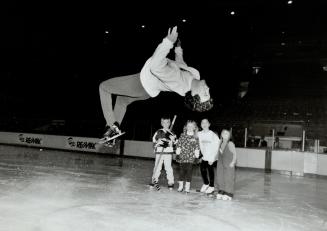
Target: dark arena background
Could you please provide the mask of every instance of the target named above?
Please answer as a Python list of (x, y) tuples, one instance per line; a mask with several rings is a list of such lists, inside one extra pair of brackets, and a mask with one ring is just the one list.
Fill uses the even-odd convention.
[[(278, 0), (270, 1), (248, 0), (193, 1), (99, 1), (6, 1), (0, 2), (0, 80), (0, 203), (5, 205), (0, 210), (0, 230), (149, 230), (198, 230), (202, 227), (229, 230), (327, 230), (326, 180), (327, 164), (327, 0)], [(235, 199), (229, 204), (197, 195), (195, 189), (202, 186), (198, 165), (194, 170), (193, 194), (188, 197), (163, 189), (159, 194), (144, 187), (151, 179), (153, 160), (152, 137), (160, 127), (160, 118), (164, 115), (177, 118), (173, 130), (179, 137), (187, 120), (195, 120), (199, 127), (202, 118), (209, 118), (211, 129), (219, 135), (223, 129), (231, 130), (238, 155)], [(106, 123), (102, 112), (99, 94), (99, 83), (111, 78), (139, 73), (145, 63), (165, 36), (169, 28), (177, 25), (186, 64), (198, 70), (209, 86), (214, 105), (212, 110), (202, 113), (189, 111), (184, 105), (184, 98), (173, 92), (163, 92), (157, 97), (129, 104), (121, 129), (126, 132), (113, 148), (97, 149), (97, 141), (104, 134)], [(35, 215), (29, 214), (35, 204), (40, 205)], [(184, 229), (178, 218), (189, 223), (190, 227)], [(173, 49), (167, 56), (174, 59)], [(162, 186), (167, 181), (161, 176)], [(263, 139), (267, 145), (261, 146)], [(40, 198), (34, 197), (40, 192)], [(199, 214), (203, 208), (207, 211)], [(129, 210), (137, 211), (133, 215)]]

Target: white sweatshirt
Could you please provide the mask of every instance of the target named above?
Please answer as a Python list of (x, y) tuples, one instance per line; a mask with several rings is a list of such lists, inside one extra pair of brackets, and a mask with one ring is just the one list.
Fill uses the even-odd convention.
[(173, 91), (184, 97), (186, 92), (190, 91), (191, 87), (192, 80), (196, 79), (200, 80), (200, 76), (199, 72), (195, 69), (191, 67), (187, 66), (183, 59), (183, 50), (179, 47), (175, 47), (175, 61), (171, 60), (166, 57), (171, 49), (173, 48), (173, 44), (168, 38), (164, 38), (161, 44), (159, 44), (151, 58), (148, 59), (142, 69), (140, 75), (142, 85), (146, 91), (151, 97), (155, 97), (162, 91)]
[(204, 131), (202, 131), (198, 132), (198, 134), (200, 145), (200, 149), (203, 156), (202, 159), (206, 161), (213, 162), (218, 159), (218, 151), (220, 143), (220, 139), (219, 138), (213, 131), (210, 130), (206, 132)]

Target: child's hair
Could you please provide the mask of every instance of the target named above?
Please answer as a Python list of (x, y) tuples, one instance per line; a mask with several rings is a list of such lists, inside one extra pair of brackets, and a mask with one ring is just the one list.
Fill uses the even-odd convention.
[(170, 117), (166, 115), (162, 116), (161, 115), (161, 120), (170, 120)]
[(205, 116), (202, 120), (201, 118), (201, 122), (205, 120), (207, 120), (210, 125), (210, 120), (206, 117)]
[[(223, 129), (221, 132), (221, 134), (224, 130), (225, 131), (229, 132), (230, 136), (229, 137), (228, 142), (233, 142), (234, 138), (233, 140), (233, 135), (231, 131), (232, 130), (227, 129)], [(221, 136), (221, 138), (222, 138), (222, 137)]]
[(187, 132), (187, 125), (191, 123), (192, 124), (194, 125), (194, 135), (192, 136), (197, 137), (198, 132), (198, 128), (197, 123), (193, 120), (188, 120), (185, 125), (183, 129), (183, 132), (186, 136)]
[(204, 102), (201, 102), (200, 100), (200, 96), (197, 94), (193, 96), (192, 97), (191, 91), (188, 91), (185, 96), (184, 99), (184, 103), (186, 107), (193, 111), (199, 112), (203, 112), (211, 110), (213, 107), (213, 99), (211, 98), (208, 100)]

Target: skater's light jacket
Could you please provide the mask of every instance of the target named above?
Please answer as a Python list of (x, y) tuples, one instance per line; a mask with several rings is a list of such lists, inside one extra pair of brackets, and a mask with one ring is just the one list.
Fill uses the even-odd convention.
[[(174, 153), (173, 146), (173, 141), (169, 138), (171, 134), (163, 129), (159, 129), (154, 135), (153, 137), (153, 141), (155, 149), (155, 153), (158, 154), (172, 154)], [(163, 139), (164, 140), (168, 143), (168, 147), (164, 147), (165, 145), (157, 143), (159, 142), (159, 139)]]
[(146, 91), (151, 97), (155, 97), (162, 91), (172, 91), (177, 93), (182, 96), (185, 96), (186, 92), (190, 91), (191, 87), (192, 80), (196, 79), (200, 80), (200, 76), (199, 72), (195, 69), (191, 67), (187, 66), (183, 59), (183, 50), (179, 47), (175, 47), (175, 60), (171, 60), (166, 57), (171, 49), (173, 48), (173, 44), (168, 38), (164, 38), (162, 42), (156, 49), (153, 55), (146, 62), (141, 71), (140, 76), (141, 82), (143, 86)]
[(198, 134), (200, 145), (200, 150), (203, 156), (202, 159), (206, 161), (212, 162), (216, 161), (218, 157), (218, 153), (220, 142), (219, 137), (212, 131), (210, 130), (206, 132), (204, 131), (202, 131), (198, 132)]

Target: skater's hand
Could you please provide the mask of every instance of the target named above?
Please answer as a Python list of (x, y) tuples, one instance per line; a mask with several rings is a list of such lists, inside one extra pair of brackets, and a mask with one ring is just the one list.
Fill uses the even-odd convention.
[(181, 47), (181, 40), (179, 38), (177, 41), (176, 47)]
[(169, 137), (172, 142), (174, 142), (176, 140), (176, 136), (174, 135), (170, 135)]
[(173, 29), (169, 28), (168, 32), (167, 37), (173, 44), (175, 43), (178, 37), (177, 26), (173, 27)]
[(199, 150), (195, 150), (195, 157), (198, 158), (199, 158), (200, 154)]
[(231, 162), (229, 166), (231, 167), (229, 168), (234, 168), (235, 167), (235, 163), (233, 162)]
[(163, 145), (163, 139), (160, 138), (160, 140), (159, 138), (156, 144), (158, 146), (159, 145)]
[(180, 155), (181, 150), (182, 149), (178, 148), (176, 150), (176, 155)]

